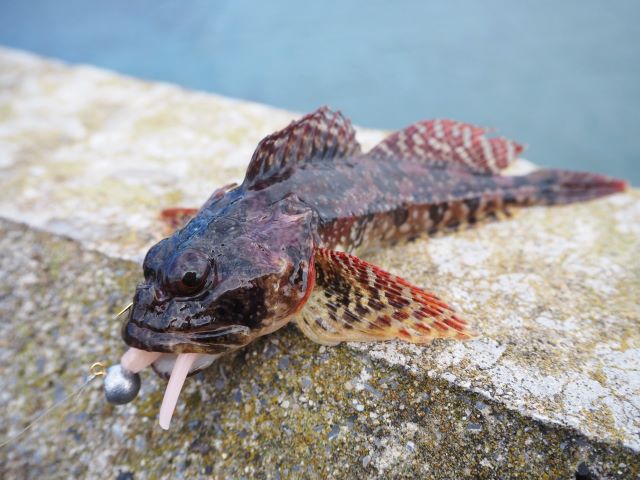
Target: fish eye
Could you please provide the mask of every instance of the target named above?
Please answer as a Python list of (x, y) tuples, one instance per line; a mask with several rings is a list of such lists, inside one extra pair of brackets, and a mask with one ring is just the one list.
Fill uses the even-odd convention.
[(198, 272), (190, 271), (184, 274), (182, 278), (182, 284), (189, 288), (193, 288), (200, 284), (201, 280), (202, 280), (197, 273)]
[(180, 296), (192, 295), (199, 292), (203, 288), (206, 283), (211, 271), (211, 263), (208, 257), (204, 253), (193, 250), (188, 250), (182, 252), (173, 259), (165, 275), (165, 283), (168, 290), (175, 295)]

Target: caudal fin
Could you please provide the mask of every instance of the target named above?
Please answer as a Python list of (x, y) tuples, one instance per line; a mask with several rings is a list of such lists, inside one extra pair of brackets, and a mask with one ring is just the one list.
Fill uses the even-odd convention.
[(525, 195), (524, 203), (529, 203), (547, 205), (564, 204), (585, 201), (616, 193), (624, 192), (628, 187), (628, 183), (623, 180), (613, 178), (603, 175), (591, 173), (549, 169), (536, 171), (521, 178), (524, 182), (523, 188), (530, 191), (530, 195)]

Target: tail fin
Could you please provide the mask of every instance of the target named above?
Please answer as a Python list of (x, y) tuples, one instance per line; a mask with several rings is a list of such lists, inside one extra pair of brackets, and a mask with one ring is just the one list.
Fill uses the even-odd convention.
[(517, 203), (545, 205), (565, 204), (590, 200), (608, 195), (625, 191), (628, 187), (628, 182), (598, 174), (550, 169), (542, 169), (521, 177), (524, 196), (516, 199)]

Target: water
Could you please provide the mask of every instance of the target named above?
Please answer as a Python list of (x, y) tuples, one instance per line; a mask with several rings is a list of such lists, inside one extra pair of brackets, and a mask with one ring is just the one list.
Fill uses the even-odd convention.
[(524, 2), (493, 0), (362, 2), (327, 0), (320, 2), (196, 1), (120, 0), (105, 2), (34, 0), (27, 2), (0, 0), (0, 43), (75, 62), (89, 63), (139, 77), (161, 80), (304, 112), (326, 103), (340, 109), (362, 126), (396, 129), (422, 118), (447, 117), (499, 128), (499, 132), (530, 145), (526, 156), (539, 164), (603, 172), (626, 178), (640, 186), (640, 1), (575, 0)]

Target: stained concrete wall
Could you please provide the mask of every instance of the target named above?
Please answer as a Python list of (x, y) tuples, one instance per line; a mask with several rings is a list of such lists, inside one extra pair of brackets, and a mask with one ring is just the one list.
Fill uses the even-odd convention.
[[(164, 382), (146, 372), (140, 397), (132, 404), (116, 408), (105, 403), (97, 380), (63, 409), (52, 413), (19, 439), (0, 449), (0, 470), (8, 477), (68, 476), (157, 478), (166, 476), (271, 478), (378, 477), (461, 477), (634, 478), (640, 474), (640, 194), (634, 191), (594, 202), (566, 207), (528, 209), (511, 220), (383, 251), (368, 259), (442, 296), (471, 321), (482, 337), (467, 343), (439, 341), (425, 347), (396, 343), (346, 345), (330, 348), (314, 345), (291, 327), (260, 340), (187, 382), (171, 432), (162, 432), (155, 423)], [(165, 234), (157, 212), (174, 204), (199, 206), (216, 186), (241, 179), (255, 144), (265, 135), (287, 124), (296, 115), (266, 107), (123, 77), (90, 67), (72, 67), (2, 48), (0, 58), (0, 439), (20, 430), (32, 416), (75, 389), (93, 361), (115, 362), (124, 349), (113, 314), (130, 301), (146, 248)], [(384, 133), (360, 130), (360, 141), (368, 148)], [(532, 168), (521, 161), (514, 170)]]

